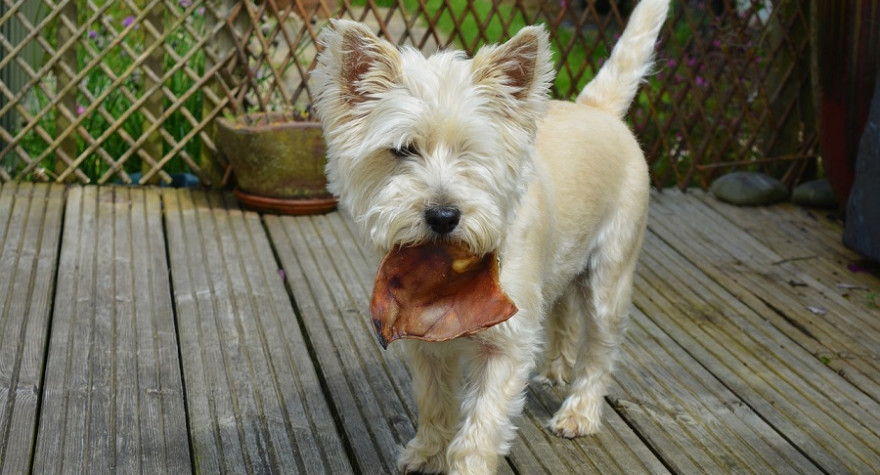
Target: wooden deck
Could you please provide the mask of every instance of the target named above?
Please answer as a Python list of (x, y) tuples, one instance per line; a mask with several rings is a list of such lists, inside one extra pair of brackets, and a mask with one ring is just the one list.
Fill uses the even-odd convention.
[[(414, 435), (415, 408), (410, 396), (410, 380), (398, 345), (382, 351), (365, 315), (373, 277), (372, 257), (351, 238), (351, 223), (339, 214), (304, 218), (264, 216), (240, 210), (230, 196), (186, 190), (5, 184), (0, 189), (0, 473), (91, 472), (150, 473), (393, 473), (396, 450)], [(571, 441), (551, 437), (541, 426), (561, 402), (561, 393), (536, 385), (531, 387), (518, 438), (499, 473), (878, 473), (880, 463), (880, 309), (870, 303), (880, 279), (850, 266), (859, 258), (839, 244), (840, 227), (822, 215), (788, 205), (745, 209), (723, 205), (700, 193), (663, 192), (654, 194), (649, 230), (637, 278), (633, 315), (620, 366), (607, 399), (604, 430), (597, 436)]]

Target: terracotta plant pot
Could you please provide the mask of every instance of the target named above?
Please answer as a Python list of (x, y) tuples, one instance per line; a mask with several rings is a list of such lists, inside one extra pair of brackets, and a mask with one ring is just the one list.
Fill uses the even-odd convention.
[(229, 161), (237, 183), (236, 195), (246, 207), (260, 211), (287, 214), (320, 214), (336, 209), (336, 199), (326, 190), (325, 163), (325, 145), (320, 124), (316, 122), (296, 121), (289, 116), (260, 114), (251, 116), (239, 116), (232, 120), (224, 118), (218, 118), (218, 145)]

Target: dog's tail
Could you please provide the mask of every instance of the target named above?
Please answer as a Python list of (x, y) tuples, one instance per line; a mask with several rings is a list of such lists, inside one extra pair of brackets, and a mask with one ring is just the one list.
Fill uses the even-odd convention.
[(593, 79), (585, 87), (576, 99), (577, 103), (598, 107), (621, 118), (625, 116), (630, 104), (633, 100), (643, 77), (651, 71), (656, 40), (660, 29), (666, 19), (670, 0), (641, 0), (632, 13), (627, 26), (608, 59)]

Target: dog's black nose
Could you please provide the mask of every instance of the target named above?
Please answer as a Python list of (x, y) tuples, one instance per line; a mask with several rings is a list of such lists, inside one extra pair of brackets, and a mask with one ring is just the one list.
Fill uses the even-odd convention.
[(458, 225), (461, 214), (458, 208), (449, 206), (436, 206), (428, 208), (425, 212), (425, 218), (428, 225), (433, 231), (441, 235), (445, 235), (451, 232)]

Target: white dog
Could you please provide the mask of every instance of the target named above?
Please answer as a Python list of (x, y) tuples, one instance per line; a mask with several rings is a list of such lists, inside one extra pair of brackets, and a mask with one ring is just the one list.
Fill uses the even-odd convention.
[(571, 383), (570, 394), (547, 425), (556, 435), (572, 438), (599, 430), (603, 401), (631, 300), (632, 277), (644, 235), (649, 194), (649, 175), (642, 151), (623, 119), (644, 75), (649, 72), (658, 33), (667, 15), (668, 0), (641, 0), (607, 62), (573, 103), (547, 100), (554, 71), (546, 32), (540, 27), (526, 27), (504, 44), (484, 47), (470, 60), (461, 52), (443, 51), (426, 58), (415, 49), (395, 47), (356, 22), (338, 20), (321, 35), (323, 49), (312, 76), (318, 114), (328, 143), (328, 185), (359, 226), (364, 238), (383, 254), (398, 246), (437, 241), (461, 244), (477, 254), (496, 252), (500, 260), (502, 287), (520, 310), (509, 320), (476, 334), (441, 343), (406, 340), (419, 416), (417, 435), (401, 453), (398, 463), (403, 472), (493, 473), (515, 434), (513, 418), (521, 413), (527, 382), (541, 348), (547, 346), (539, 379), (551, 384)]

